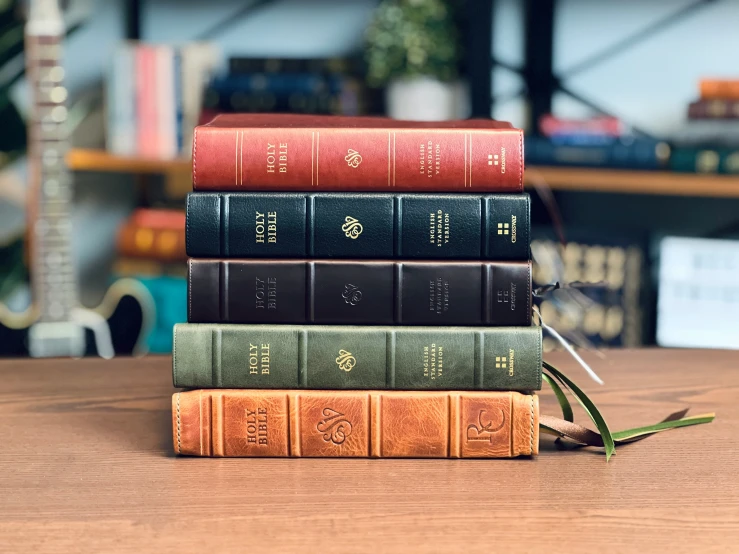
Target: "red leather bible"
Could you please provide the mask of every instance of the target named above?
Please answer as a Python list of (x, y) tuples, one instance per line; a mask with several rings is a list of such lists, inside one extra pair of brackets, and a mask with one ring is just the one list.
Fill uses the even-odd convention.
[(523, 133), (508, 123), (491, 120), (470, 120), (426, 123), (377, 118), (278, 114), (224, 114), (195, 129), (193, 144), (193, 190), (246, 191), (264, 190), (279, 191), (398, 191), (522, 192), (523, 188)]

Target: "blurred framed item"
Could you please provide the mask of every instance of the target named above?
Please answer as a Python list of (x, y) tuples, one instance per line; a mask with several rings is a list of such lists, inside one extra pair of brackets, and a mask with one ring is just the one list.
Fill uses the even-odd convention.
[(693, 238), (667, 237), (660, 240), (657, 317), (657, 342), (660, 346), (679, 347), (739, 349), (739, 320), (737, 314), (739, 307), (739, 240), (728, 240)]
[[(532, 234), (533, 279), (535, 288), (559, 282), (565, 287), (534, 299), (544, 321), (575, 346), (592, 348), (611, 347), (635, 347), (644, 344), (648, 311), (644, 309), (648, 295), (645, 260), (646, 241), (639, 237), (616, 236), (612, 233), (598, 233), (585, 229), (574, 231), (568, 229), (566, 247), (561, 245), (550, 230), (534, 228)], [(544, 350), (550, 351), (562, 348), (554, 338), (544, 336)], [(578, 285), (572, 289), (566, 285)]]

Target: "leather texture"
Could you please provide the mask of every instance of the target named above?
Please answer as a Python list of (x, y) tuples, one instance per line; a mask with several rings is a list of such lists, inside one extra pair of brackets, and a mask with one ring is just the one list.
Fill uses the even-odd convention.
[[(186, 241), (188, 255), (195, 257), (319, 258), (456, 259), (511, 261), (524, 261), (530, 258), (530, 199), (528, 194), (403, 194), (343, 193), (321, 194), (271, 193), (190, 193), (187, 199)], [(347, 218), (356, 222), (352, 227)], [(269, 225), (275, 225), (270, 235)]]
[(188, 321), (194, 323), (293, 323), (350, 324), (464, 325), (519, 326), (531, 324), (531, 262), (423, 262), (327, 260), (235, 260), (190, 259), (188, 263)]
[(347, 392), (278, 390), (272, 391), (240, 390), (196, 390), (173, 394), (172, 402), (173, 445), (175, 453), (180, 455), (222, 457), (347, 457), (428, 458), (505, 458), (538, 454), (539, 436), (539, 404), (537, 396), (512, 392), (442, 392), (356, 391)]
[(509, 192), (523, 192), (523, 132), (507, 123), (490, 120), (445, 121), (428, 123), (375, 118), (278, 114), (224, 114), (195, 129), (193, 140), (193, 190), (248, 191), (260, 190), (283, 191), (320, 191)]
[(175, 386), (187, 388), (269, 388), (342, 389), (467, 390), (471, 389), (528, 391), (541, 389), (542, 355), (541, 327), (412, 327), (203, 324), (178, 324), (174, 326), (173, 381)]

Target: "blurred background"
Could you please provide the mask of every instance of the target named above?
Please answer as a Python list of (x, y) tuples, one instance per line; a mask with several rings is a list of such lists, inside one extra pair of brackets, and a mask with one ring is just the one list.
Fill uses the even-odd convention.
[[(534, 285), (562, 285), (536, 299), (544, 320), (577, 346), (597, 348), (647, 345), (739, 348), (739, 277), (739, 68), (734, 54), (739, 51), (739, 3), (727, 0), (622, 0), (618, 2), (583, 0), (351, 0), (69, 0), (62, 3), (61, 71), (38, 64), (23, 39), (30, 2), (0, 0), (0, 328), (19, 326), (13, 316), (27, 309), (35, 295), (48, 294), (29, 284), (35, 261), (27, 252), (29, 223), (39, 216), (38, 198), (48, 201), (50, 190), (39, 196), (28, 185), (35, 164), (49, 161), (27, 153), (36, 137), (34, 122), (58, 123), (68, 131), (59, 142), (71, 173), (70, 194), (54, 204), (56, 213), (69, 213), (71, 254), (51, 277), (73, 274), (66, 284), (86, 307), (99, 304), (109, 286), (120, 278), (136, 280), (151, 302), (151, 323), (143, 339), (149, 352), (170, 352), (172, 324), (186, 319), (184, 200), (189, 189), (192, 127), (223, 112), (278, 112), (392, 116), (396, 118), (435, 120), (478, 117), (506, 120), (526, 130), (526, 186), (532, 197)], [(41, 81), (28, 75), (44, 75), (57, 82), (48, 93), (67, 110), (46, 113), (35, 92)], [(0, 355), (18, 354), (7, 335), (0, 332)], [(556, 341), (546, 338), (546, 349), (558, 348)]]

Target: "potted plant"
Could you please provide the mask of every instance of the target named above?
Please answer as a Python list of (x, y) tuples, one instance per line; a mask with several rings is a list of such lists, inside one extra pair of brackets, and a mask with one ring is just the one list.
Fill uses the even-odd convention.
[(367, 80), (370, 86), (385, 86), (387, 112), (391, 117), (399, 119), (434, 121), (466, 117), (468, 100), (465, 86), (460, 77), (461, 46), (460, 33), (457, 27), (457, 10), (460, 3), (449, 0), (382, 0), (366, 33)]

